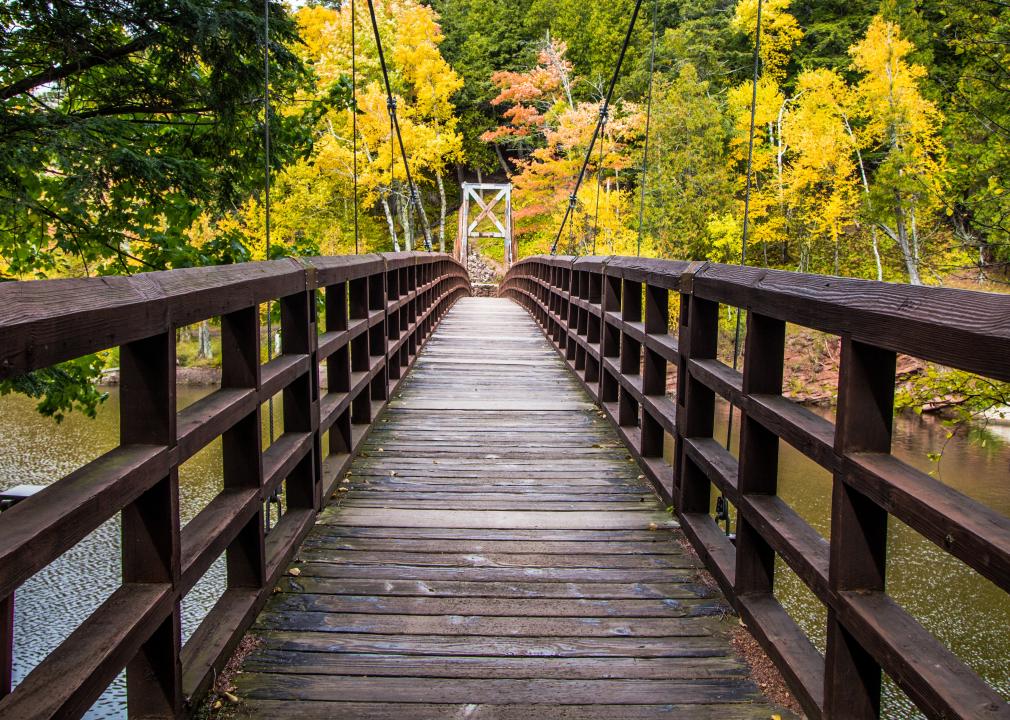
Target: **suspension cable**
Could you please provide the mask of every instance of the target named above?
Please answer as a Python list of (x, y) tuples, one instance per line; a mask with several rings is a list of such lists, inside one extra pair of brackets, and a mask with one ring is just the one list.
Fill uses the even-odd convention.
[(358, 123), (356, 56), (356, 0), (351, 0), (351, 18), (352, 74), (351, 78), (352, 84), (352, 108), (353, 182), (353, 203), (354, 225), (355, 255), (359, 254), (360, 250), (358, 183)]
[(640, 256), (643, 236), (645, 200), (646, 195), (651, 117), (654, 77), (656, 41), (657, 32), (658, 0), (653, 0), (652, 7), (652, 28), (649, 69), (649, 80), (647, 96), (647, 109), (643, 152), (642, 169), (640, 180), (640, 199), (636, 256)]
[[(394, 193), (395, 148), (394, 143), (394, 137), (395, 133), (394, 124), (394, 118), (396, 106), (396, 100), (392, 97), (387, 97), (387, 112), (389, 119), (390, 164), (389, 177), (389, 189), (390, 215), (392, 216), (391, 227), (395, 234), (395, 224), (396, 204), (398, 200)], [(395, 251), (400, 251), (399, 240), (394, 236)], [(406, 228), (404, 228), (404, 240), (406, 243)]]
[(625, 56), (630, 43), (636, 20), (643, 0), (637, 0), (634, 8), (619, 56), (604, 99), (600, 117), (597, 121), (593, 134), (574, 187), (569, 199), (569, 203), (551, 248), (551, 254), (555, 255), (564, 228), (574, 208), (576, 195), (583, 179), (592, 154), (593, 149), (600, 133), (605, 111), (609, 107)]
[[(762, 20), (762, 0), (757, 0), (756, 34), (753, 61), (753, 71), (746, 174), (741, 250), (741, 266), (747, 266), (747, 247), (749, 232), (749, 219), (753, 177), (753, 159), (755, 139), (757, 88), (760, 71), (760, 55)], [(741, 310), (737, 307), (734, 338), (732, 365), (733, 370), (737, 370), (741, 329)], [(727, 450), (730, 448), (733, 429), (734, 407), (731, 399), (729, 407), (726, 441)], [(729, 518), (727, 509), (725, 513), (725, 532), (729, 535)], [(725, 506), (725, 498), (721, 501)]]
[(391, 117), (405, 170), (410, 198), (422, 219), (426, 251), (432, 251), (431, 232), (427, 217), (420, 199), (420, 196), (413, 181), (406, 155), (398, 120), (383, 50), (376, 17), (373, 0), (367, 0), (382, 73), (387, 94), (387, 102), (390, 109)]
[(607, 110), (605, 106), (601, 106), (600, 111), (603, 126), (602, 130), (603, 138), (601, 139), (600, 146), (597, 173), (597, 181), (594, 223), (593, 232), (593, 240), (592, 253), (595, 257), (597, 246), (597, 238), (599, 227), (599, 214), (601, 187), (605, 140), (605, 127)]
[[(271, 146), (270, 113), (271, 109), (270, 96), (270, 59), (269, 44), (270, 0), (264, 0), (264, 93), (263, 98), (264, 120), (264, 156), (265, 160), (264, 193), (265, 223), (265, 260), (269, 260), (271, 253)], [(268, 301), (266, 322), (267, 336), (267, 362), (272, 359), (273, 332), (272, 321), (272, 303)], [(268, 400), (268, 414), (269, 438), (272, 443), (274, 437), (274, 416), (273, 397)]]
[[(270, 19), (270, 0), (264, 0), (264, 91), (263, 98), (264, 120), (264, 184), (265, 260), (269, 260), (271, 252), (271, 200), (270, 196), (271, 182), (270, 82), (270, 53), (269, 49)], [(267, 305), (266, 330), (267, 338), (267, 362), (272, 359), (273, 332), (272, 313), (272, 301), (268, 300)], [(278, 494), (279, 490), (266, 500), (265, 529), (268, 533), (271, 528), (271, 518), (270, 503), (276, 502), (278, 509), (278, 523), (280, 519), (281, 507)], [(274, 409), (273, 396), (268, 401), (268, 422), (269, 442), (274, 443)]]

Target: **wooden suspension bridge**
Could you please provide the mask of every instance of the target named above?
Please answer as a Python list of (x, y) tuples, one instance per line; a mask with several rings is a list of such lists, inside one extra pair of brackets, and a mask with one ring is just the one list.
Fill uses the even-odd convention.
[[(1009, 718), (1010, 706), (886, 593), (887, 520), (892, 515), (1003, 589), (1010, 590), (1010, 520), (899, 461), (890, 451), (896, 355), (907, 354), (1007, 382), (1010, 378), (1010, 301), (1000, 296), (708, 264), (622, 258), (534, 257), (513, 265), (497, 299), (471, 299), (465, 269), (447, 255), (406, 253), (280, 261), (109, 278), (12, 283), (0, 286), (0, 377), (5, 378), (107, 348), (121, 348), (121, 445), (0, 514), (0, 718), (80, 717), (125, 668), (129, 716), (173, 718), (190, 715), (248, 630), (259, 640), (236, 678), (240, 713), (249, 717), (478, 718), (757, 718), (789, 715), (763, 698), (728, 643), (734, 610), (778, 667), (807, 717), (878, 718), (883, 672), (931, 718)], [(119, 515), (122, 535), (122, 584), (14, 688), (10, 687), (14, 591), (103, 523)], [(784, 338), (787, 321), (842, 337), (837, 423), (822, 419), (782, 396)], [(222, 387), (177, 413), (174, 330), (213, 317), (222, 319)], [(830, 537), (824, 539), (775, 493), (779, 442), (785, 441), (834, 474)], [(223, 488), (194, 519), (179, 523), (178, 466), (219, 437), (223, 447)], [(787, 563), (828, 611), (826, 653), (819, 652), (781, 606), (774, 594), (775, 558)], [(183, 645), (180, 602), (223, 553), (228, 588)], [(747, 309), (743, 374), (717, 359), (719, 305)], [(739, 458), (713, 438), (716, 396), (732, 401), (743, 416)], [(281, 306), (281, 355), (261, 363), (260, 311), (269, 300)], [(261, 436), (261, 406), (283, 393), (283, 431), (269, 442)], [(711, 515), (713, 487), (737, 509), (736, 534), (727, 538)], [(282, 489), (281, 521), (267, 529), (266, 504)]]

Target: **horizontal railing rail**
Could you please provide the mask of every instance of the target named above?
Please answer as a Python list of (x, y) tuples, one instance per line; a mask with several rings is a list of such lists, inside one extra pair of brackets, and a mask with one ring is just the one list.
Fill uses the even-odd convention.
[[(446, 254), (402, 253), (284, 260), (113, 277), (0, 284), (0, 380), (116, 346), (120, 349), (120, 445), (0, 515), (0, 718), (77, 717), (83, 715), (124, 668), (129, 717), (179, 717), (205, 692), (262, 606), (382, 408), (449, 307), (470, 290), (465, 268)], [(19, 586), (118, 513), (122, 529), (122, 583), (113, 593), (12, 690), (13, 597)], [(221, 388), (177, 413), (176, 405), (176, 328), (220, 316), (222, 364)], [(217, 438), (222, 438), (223, 488), (185, 527), (180, 524), (178, 473), (181, 464)], [(185, 644), (181, 644), (181, 601), (222, 553), (226, 558), (226, 590)], [(260, 304), (277, 300), (280, 308), (280, 355), (262, 364)], [(280, 392), (283, 399), (281, 433), (264, 449), (260, 407)], [(267, 533), (265, 503), (282, 488), (286, 506), (277, 524)], [(325, 327), (317, 329), (318, 293), (325, 308)], [(327, 389), (320, 393), (320, 363), (326, 365)]]
[[(619, 257), (583, 258), (537, 256), (519, 261), (507, 274), (500, 293), (524, 305), (616, 427), (660, 495), (674, 506), (685, 534), (769, 656), (774, 660), (808, 717), (871, 718), (880, 716), (882, 670), (931, 718), (1010, 718), (1010, 706), (885, 591), (887, 520), (892, 515), (1008, 593), (1010, 589), (1010, 520), (891, 455), (896, 355), (905, 354), (1006, 382), (1010, 377), (1010, 297), (979, 292), (919, 287), (734, 266)], [(786, 322), (840, 336), (841, 352), (836, 423), (824, 419), (782, 395)], [(781, 439), (833, 474), (830, 539), (825, 539), (777, 494), (778, 454)], [(774, 596), (775, 556), (785, 562), (828, 610), (826, 654), (822, 655)], [(717, 359), (719, 305), (747, 310), (742, 373)], [(730, 401), (742, 414), (739, 460), (713, 438), (716, 395)], [(738, 511), (735, 542), (722, 532), (710, 513), (713, 485)], [(679, 295), (679, 325), (670, 328), (670, 293)], [(677, 367), (676, 389), (668, 393), (667, 364)], [(664, 459), (664, 435), (675, 438), (671, 463)]]

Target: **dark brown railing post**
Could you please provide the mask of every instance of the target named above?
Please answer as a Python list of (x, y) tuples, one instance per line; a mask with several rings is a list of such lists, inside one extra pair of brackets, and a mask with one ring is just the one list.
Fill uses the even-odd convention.
[(381, 311), (382, 315), (379, 321), (368, 329), (370, 366), (373, 358), (382, 358), (382, 363), (371, 383), (371, 396), (374, 401), (385, 401), (388, 397), (388, 364), (386, 360), (388, 352), (388, 341), (385, 324), (387, 320), (386, 315), (386, 290), (385, 286), (386, 272), (380, 272), (368, 277), (369, 295), (369, 308), (370, 312)]
[(684, 451), (683, 442), (685, 438), (712, 438), (714, 424), (714, 391), (694, 376), (689, 370), (690, 360), (716, 358), (718, 331), (718, 303), (693, 296), (693, 274), (690, 270), (682, 278), (677, 389), (677, 435), (675, 455), (677, 506), (680, 513), (708, 513), (710, 509), (710, 482), (707, 476)]
[[(222, 365), (222, 389), (249, 389), (256, 392), (261, 384), (259, 314), (257, 306), (253, 306), (224, 315), (221, 319)], [(249, 413), (222, 435), (223, 467), (223, 485), (226, 490), (255, 490), (258, 497), (263, 484), (261, 405), (257, 403)], [(228, 588), (261, 588), (265, 582), (266, 566), (264, 535), (264, 515), (262, 503), (258, 503), (258, 510), (246, 523), (226, 550)]]
[[(644, 327), (646, 334), (667, 334), (669, 326), (669, 302), (667, 289), (645, 284), (645, 318)], [(642, 382), (642, 391), (645, 396), (664, 397), (667, 389), (667, 360), (650, 347), (645, 347)], [(640, 452), (644, 458), (662, 458), (664, 447), (664, 427), (646, 408), (642, 415), (641, 444)]]
[[(310, 357), (309, 368), (283, 389), (283, 433), (315, 433), (318, 423), (318, 390), (316, 383), (317, 373), (315, 367), (317, 336), (315, 326), (315, 290), (310, 286), (306, 291), (280, 298), (282, 340), (282, 353), (286, 355), (306, 354)], [(285, 479), (286, 509), (317, 509), (321, 507), (321, 490), (319, 482), (318, 442), (313, 442), (313, 450), (300, 459), (295, 467)]]
[[(423, 307), (419, 308), (419, 302), (416, 295), (420, 283), (418, 278), (421, 271), (417, 266), (411, 266), (408, 270), (408, 292), (413, 294), (407, 305), (407, 314), (405, 331), (409, 331), (412, 325), (416, 327), (416, 323), (419, 312), (423, 312)], [(407, 349), (406, 356), (408, 363), (410, 357), (416, 356), (418, 351), (418, 338), (416, 332), (411, 332), (406, 344)]]
[[(368, 277), (352, 279), (349, 283), (349, 310), (351, 319), (368, 321)], [(369, 339), (367, 331), (355, 336), (350, 345), (351, 367), (353, 373), (368, 372), (370, 367), (369, 354)], [(352, 404), (351, 420), (353, 424), (368, 424), (372, 420), (371, 397), (370, 393), (362, 392), (355, 397)]]
[[(638, 323), (642, 321), (642, 283), (624, 279), (622, 283), (622, 297), (621, 318), (627, 323)], [(641, 373), (641, 343), (628, 333), (622, 331), (620, 342), (620, 371), (623, 375), (636, 376)], [(622, 384), (619, 393), (618, 422), (621, 427), (637, 427), (639, 423), (639, 402)]]
[(601, 380), (599, 397), (601, 403), (612, 403), (618, 400), (618, 382), (616, 378), (607, 368), (606, 358), (619, 359), (621, 352), (621, 334), (618, 328), (606, 319), (609, 312), (621, 313), (621, 294), (622, 282), (615, 268), (605, 267), (605, 273), (602, 309), (603, 321), (601, 343), (601, 362), (604, 367)]
[[(351, 388), (351, 343), (344, 343), (326, 359), (327, 393), (348, 393)], [(325, 288), (326, 317), (325, 322), (327, 332), (345, 332), (348, 328), (348, 282), (342, 281)], [(329, 434), (329, 453), (336, 455), (345, 455), (352, 451), (351, 412), (349, 408), (342, 411), (332, 425)]]
[(560, 322), (559, 327), (559, 334), (561, 346), (565, 351), (565, 359), (572, 359), (573, 355), (569, 355), (569, 352), (574, 352), (569, 334), (573, 319), (572, 287), (573, 279), (572, 258), (565, 258), (560, 269), (561, 286), (560, 290), (561, 300), (561, 309), (559, 313)]
[(588, 329), (587, 312), (582, 303), (588, 296), (588, 287), (587, 272), (583, 270), (577, 270), (573, 268), (573, 290), (572, 295), (576, 300), (573, 304), (572, 314), (574, 318), (574, 322), (570, 327), (574, 341), (574, 367), (577, 375), (584, 372), (586, 353), (584, 346), (577, 340), (581, 336), (586, 336)]
[[(120, 346), (121, 405), (120, 438), (122, 445), (140, 444), (170, 447), (176, 445), (176, 346), (173, 332), (168, 331)], [(173, 466), (167, 475), (158, 479), (134, 501), (121, 511), (123, 584), (152, 583), (174, 588), (180, 584), (181, 562), (178, 485), (178, 470)], [(182, 711), (181, 667), (181, 626), (180, 603), (175, 599), (172, 609), (127, 664), (127, 700), (129, 717), (173, 718)], [(111, 667), (108, 679), (95, 677), (103, 687), (116, 674)]]
[[(591, 308), (587, 315), (586, 340), (589, 345), (594, 346), (599, 352), (601, 341), (601, 326), (603, 322), (602, 316), (597, 314), (601, 305), (603, 277), (601, 267), (600, 271), (587, 271), (588, 281), (587, 302)], [(599, 398), (600, 366), (600, 360), (587, 352), (584, 378), (587, 385), (596, 387), (596, 394)]]
[[(747, 320), (742, 387), (744, 394), (781, 394), (783, 374), (785, 322), (750, 311)], [(738, 467), (738, 490), (741, 495), (750, 494), (774, 495), (777, 490), (779, 437), (746, 413), (741, 413), (740, 436), (740, 457)], [(738, 596), (750, 593), (769, 594), (773, 589), (775, 552), (758, 530), (751, 525), (743, 514), (738, 514), (737, 525), (735, 592)]]
[[(843, 336), (840, 367), (835, 449), (839, 456), (862, 452), (890, 453), (896, 358), (895, 352), (876, 348)], [(833, 483), (829, 577), (829, 584), (834, 593), (884, 591), (888, 512), (848, 484), (843, 470), (835, 473)], [(880, 717), (881, 666), (840, 622), (835, 612), (829, 607), (825, 681), (825, 716), (829, 718), (849, 718), (856, 720)]]
[[(399, 268), (388, 269), (386, 276), (386, 298), (387, 308), (393, 308), (400, 296), (400, 281), (403, 276)], [(401, 312), (400, 307), (387, 310), (387, 341), (393, 343), (399, 338), (401, 330), (400, 323)], [(395, 357), (387, 360), (389, 380), (399, 380), (401, 376), (401, 355), (399, 350)]]

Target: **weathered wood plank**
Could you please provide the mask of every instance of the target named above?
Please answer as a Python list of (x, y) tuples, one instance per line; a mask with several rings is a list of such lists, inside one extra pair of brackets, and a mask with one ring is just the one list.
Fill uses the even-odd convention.
[[(693, 720), (767, 720), (768, 714), (763, 708), (742, 704), (691, 705), (673, 704), (651, 705), (570, 705), (562, 706), (546, 704), (405, 704), (302, 701), (298, 703), (298, 717), (303, 720), (332, 720), (336, 718), (356, 718), (364, 720), (401, 720), (408, 715), (411, 720), (445, 720), (449, 718), (465, 718), (469, 720), (613, 720), (678, 720), (689, 717)], [(240, 717), (263, 717), (276, 718), (287, 717), (292, 707), (288, 700), (255, 700), (240, 711)]]
[(553, 598), (585, 600), (653, 599), (708, 598), (714, 594), (708, 586), (690, 581), (658, 583), (605, 583), (497, 582), (402, 580), (367, 580), (339, 579), (301, 576), (297, 578), (288, 577), (281, 580), (279, 587), (286, 591), (319, 594), (420, 597), (425, 599), (446, 598), (476, 598), (484, 600), (498, 598)]
[(718, 601), (694, 599), (680, 600), (665, 598), (661, 600), (646, 600), (530, 599), (474, 597), (470, 598), (396, 597), (353, 595), (315, 594), (296, 592), (282, 595), (272, 606), (272, 612), (310, 612), (409, 615), (427, 615), (528, 617), (625, 618), (652, 617), (686, 617), (721, 614), (728, 612), (728, 606)]
[(671, 680), (637, 680), (457, 679), (414, 677), (392, 677), (370, 678), (334, 675), (243, 673), (240, 687), (246, 696), (255, 699), (276, 699), (360, 702), (415, 703), (501, 703), (504, 697), (515, 703), (584, 704), (588, 698), (599, 697), (615, 704), (659, 704), (673, 697), (683, 705), (751, 702), (759, 697), (752, 683), (741, 679)]
[(692, 636), (679, 638), (674, 642), (667, 638), (605, 637), (595, 638), (573, 637), (555, 637), (437, 636), (311, 632), (270, 630), (258, 633), (263, 642), (263, 649), (278, 649), (328, 653), (356, 653), (403, 654), (431, 656), (586, 657), (720, 657), (733, 655), (724, 636)]
[(357, 675), (419, 677), (472, 678), (613, 679), (677, 679), (730, 678), (744, 676), (745, 668), (733, 658), (722, 657), (702, 658), (551, 658), (529, 657), (446, 657), (433, 664), (429, 658), (406, 655), (352, 654), (336, 654), (292, 651), (268, 650), (252, 658), (245, 665), (248, 672), (297, 673), (352, 676)]
[(336, 534), (328, 537), (310, 537), (303, 546), (339, 550), (396, 551), (415, 553), (486, 553), (560, 555), (574, 554), (611, 555), (674, 555), (683, 556), (683, 548), (671, 542), (583, 541), (579, 542), (524, 541), (520, 540), (475, 540), (399, 538), (362, 538), (342, 537)]
[(342, 524), (349, 526), (388, 527), (428, 527), (496, 529), (508, 528), (527, 529), (649, 529), (650, 523), (669, 528), (677, 526), (670, 516), (654, 507), (640, 510), (574, 513), (563, 513), (544, 511), (456, 511), (356, 508), (344, 508), (340, 514)]
[(301, 576), (358, 579), (421, 580), (465, 580), (485, 582), (517, 582), (537, 580), (547, 582), (611, 583), (672, 582), (697, 580), (700, 572), (695, 568), (674, 569), (664, 568), (560, 568), (460, 567), (353, 565), (316, 562), (311, 562), (301, 566)]
[(474, 567), (535, 568), (696, 568), (694, 560), (681, 554), (671, 555), (568, 554), (561, 555), (509, 553), (476, 553), (372, 551), (343, 551), (331, 548), (310, 546), (302, 548), (300, 556), (304, 561), (323, 561), (334, 564), (390, 566), (411, 565), (418, 567), (448, 567), (469, 568)]

